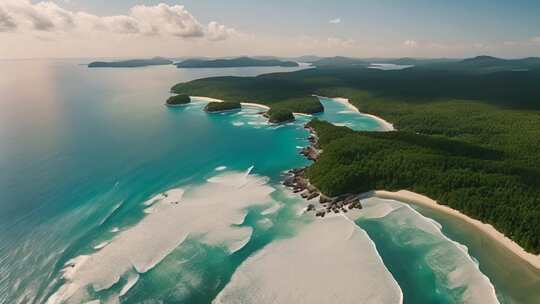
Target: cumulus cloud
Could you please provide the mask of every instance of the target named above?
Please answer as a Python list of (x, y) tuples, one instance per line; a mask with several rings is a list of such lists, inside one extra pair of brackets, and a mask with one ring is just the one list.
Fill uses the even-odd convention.
[(332, 24), (337, 24), (341, 23), (341, 19), (340, 18), (337, 18), (329, 20), (329, 23)]
[(163, 33), (181, 37), (201, 37), (205, 34), (202, 26), (191, 13), (188, 12), (183, 6), (179, 5), (170, 6), (166, 4), (162, 3), (154, 6), (137, 5), (130, 10), (130, 17), (135, 19), (143, 33), (150, 34), (158, 34)]
[(418, 47), (418, 42), (414, 40), (407, 40), (402, 43), (407, 47), (414, 48)]
[(32, 3), (28, 0), (0, 0), (0, 32), (16, 31), (21, 32), (80, 32), (99, 31), (120, 34), (137, 34), (147, 36), (161, 35), (184, 38), (207, 37), (211, 41), (224, 40), (238, 32), (233, 29), (212, 21), (205, 27), (188, 11), (181, 5), (169, 5), (162, 3), (154, 6), (140, 5), (133, 6), (126, 15), (104, 16), (99, 16), (83, 12), (75, 12), (64, 9), (53, 2), (47, 1)]
[(207, 31), (207, 38), (210, 40), (215, 41), (224, 40), (234, 36), (239, 36), (239, 33), (233, 28), (229, 28), (214, 21), (213, 21), (208, 24)]

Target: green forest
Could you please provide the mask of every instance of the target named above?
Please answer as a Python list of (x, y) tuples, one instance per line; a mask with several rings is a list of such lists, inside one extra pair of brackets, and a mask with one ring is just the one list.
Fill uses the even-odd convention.
[(322, 157), (307, 170), (310, 180), (324, 193), (330, 195), (379, 189), (396, 190), (405, 189), (421, 193), (477, 219), (491, 224), (529, 251), (540, 254), (540, 85), (540, 70), (533, 65), (529, 70), (511, 70), (517, 63), (496, 61), (496, 68), (490, 68), (484, 56), (462, 62), (429, 64), (397, 71), (383, 71), (359, 67), (324, 67), (289, 73), (278, 73), (249, 77), (219, 77), (202, 79), (176, 85), (172, 88), (173, 92), (233, 100), (257, 102), (292, 112), (320, 111), (318, 101), (311, 99), (299, 103), (314, 94), (333, 97), (346, 97), (362, 112), (377, 115), (394, 124), (398, 132), (358, 132), (319, 121), (309, 123), (320, 136), (319, 144), (323, 150)]
[(178, 105), (188, 104), (191, 101), (189, 96), (185, 94), (177, 94), (179, 95), (174, 95), (170, 97), (166, 100), (166, 104), (171, 106)]
[(233, 110), (242, 108), (240, 102), (226, 101), (223, 102), (210, 102), (205, 106), (204, 111), (209, 112), (216, 112)]

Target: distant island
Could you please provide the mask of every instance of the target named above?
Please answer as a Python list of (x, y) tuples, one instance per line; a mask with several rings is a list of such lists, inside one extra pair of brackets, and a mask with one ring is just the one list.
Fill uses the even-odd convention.
[(131, 60), (115, 61), (108, 62), (98, 61), (92, 62), (87, 66), (90, 68), (94, 68), (109, 67), (113, 68), (132, 67), (140, 67), (158, 65), (168, 65), (173, 64), (173, 61), (165, 58), (159, 57), (155, 57), (150, 59), (135, 59)]
[(281, 67), (297, 67), (300, 65), (296, 62), (292, 61), (286, 61), (275, 59), (256, 59), (248, 57), (238, 57), (240, 58), (226, 59), (205, 60), (203, 59), (191, 59), (185, 60), (175, 64), (179, 68), (217, 68), (240, 67), (270, 67), (274, 66)]
[(324, 151), (319, 159), (306, 172), (310, 182), (328, 197), (381, 189), (396, 191), (404, 189), (425, 195), (482, 222), (490, 224), (530, 252), (536, 254), (540, 253), (540, 185), (540, 164), (538, 116), (540, 112), (540, 58), (504, 59), (484, 56), (462, 60), (435, 60), (403, 70), (389, 71), (369, 69), (359, 59), (353, 60), (339, 57), (313, 63), (321, 67), (288, 73), (268, 74), (255, 77), (216, 77), (201, 79), (175, 85), (172, 92), (230, 100), (251, 101), (266, 105), (271, 108), (267, 115), (272, 122), (288, 121), (293, 113), (315, 113), (324, 109), (314, 94), (322, 96), (346, 97), (360, 111), (377, 115), (393, 123), (397, 130), (393, 132), (360, 132), (315, 120), (308, 126), (319, 136), (318, 147)]
[(236, 110), (241, 109), (241, 105), (240, 102), (236, 102), (226, 101), (220, 102), (214, 101), (216, 102), (210, 102), (205, 106), (204, 111), (211, 113), (227, 111)]
[(189, 96), (185, 94), (179, 94), (169, 97), (166, 101), (166, 105), (171, 106), (175, 106), (187, 104), (191, 101)]

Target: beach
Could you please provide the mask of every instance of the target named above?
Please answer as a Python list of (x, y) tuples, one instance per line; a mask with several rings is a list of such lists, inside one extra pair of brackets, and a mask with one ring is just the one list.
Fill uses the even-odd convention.
[(488, 236), (537, 269), (540, 269), (540, 255), (536, 255), (525, 251), (523, 248), (506, 236), (497, 230), (491, 225), (472, 218), (464, 214), (459, 211), (438, 203), (434, 200), (430, 198), (420, 194), (405, 190), (393, 192), (382, 190), (374, 191), (374, 196), (387, 199), (392, 199), (412, 204), (420, 205), (426, 207), (440, 211), (446, 214), (460, 219), (468, 223), (473, 225)]
[(341, 97), (328, 97), (322, 96), (314, 95), (312, 96), (324, 98), (331, 99), (344, 105), (348, 108), (353, 111), (361, 114), (361, 115), (369, 117), (375, 120), (379, 123), (380, 127), (380, 131), (394, 131), (396, 130), (393, 125), (389, 122), (375, 115), (370, 114), (361, 112), (352, 104), (350, 103), (349, 99)]
[[(382, 190), (378, 190), (374, 192), (376, 197), (383, 198), (393, 199), (409, 203), (423, 206), (440, 211), (446, 214), (463, 220), (471, 224), (497, 242), (528, 263), (536, 269), (540, 269), (540, 255), (533, 254), (526, 251), (520, 246), (502, 233), (495, 229), (493, 226), (467, 216), (459, 211), (444, 205), (439, 204), (434, 200), (428, 197), (406, 190), (402, 190), (393, 192)], [(360, 112), (355, 106), (350, 103), (348, 98), (337, 97), (332, 99), (345, 105), (349, 108), (354, 111), (370, 117), (378, 121), (382, 127), (382, 131), (391, 131), (395, 130), (394, 125), (377, 116)]]

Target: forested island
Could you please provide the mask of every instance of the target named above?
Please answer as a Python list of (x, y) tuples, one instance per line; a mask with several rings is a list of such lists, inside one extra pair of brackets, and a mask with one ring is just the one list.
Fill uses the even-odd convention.
[(170, 65), (174, 62), (165, 58), (159, 57), (155, 57), (150, 59), (135, 59), (131, 60), (113, 61), (109, 62), (99, 61), (92, 62), (87, 66), (90, 68), (111, 67), (109, 68), (135, 67), (140, 67), (158, 65)]
[(204, 111), (212, 113), (217, 112), (219, 112), (228, 111), (241, 109), (241, 105), (240, 102), (236, 102), (228, 101), (219, 102), (215, 101), (217, 102), (210, 102), (205, 106)]
[(179, 95), (174, 95), (170, 97), (166, 100), (166, 104), (170, 106), (175, 106), (187, 104), (191, 102), (191, 100), (189, 96), (185, 94), (177, 94)]
[(284, 67), (297, 67), (300, 65), (296, 62), (292, 61), (287, 61), (275, 59), (258, 59), (247, 57), (237, 57), (239, 58), (227, 59), (216, 59), (212, 60), (196, 59), (188, 59), (178, 63), (175, 65), (179, 68), (217, 68), (240, 67), (271, 67), (275, 66)]
[[(360, 132), (314, 120), (310, 125), (319, 135), (319, 145), (324, 151), (318, 161), (308, 169), (308, 176), (313, 184), (327, 195), (382, 189), (393, 190), (406, 189), (423, 194), (479, 220), (490, 224), (531, 252), (540, 253), (540, 111), (540, 70), (533, 59), (522, 60), (533, 63), (515, 70), (516, 61), (494, 60), (482, 56), (454, 62), (434, 62), (402, 70), (388, 71), (369, 69), (362, 66), (329, 66), (295, 72), (267, 74), (256, 77), (216, 77), (197, 80), (173, 86), (173, 92), (224, 99), (248, 100), (267, 105), (273, 109), (292, 112), (313, 113), (319, 110), (320, 103), (312, 95), (347, 97), (360, 111), (377, 115), (393, 123), (399, 131), (386, 133)], [(480, 73), (477, 65), (482, 65)]]

